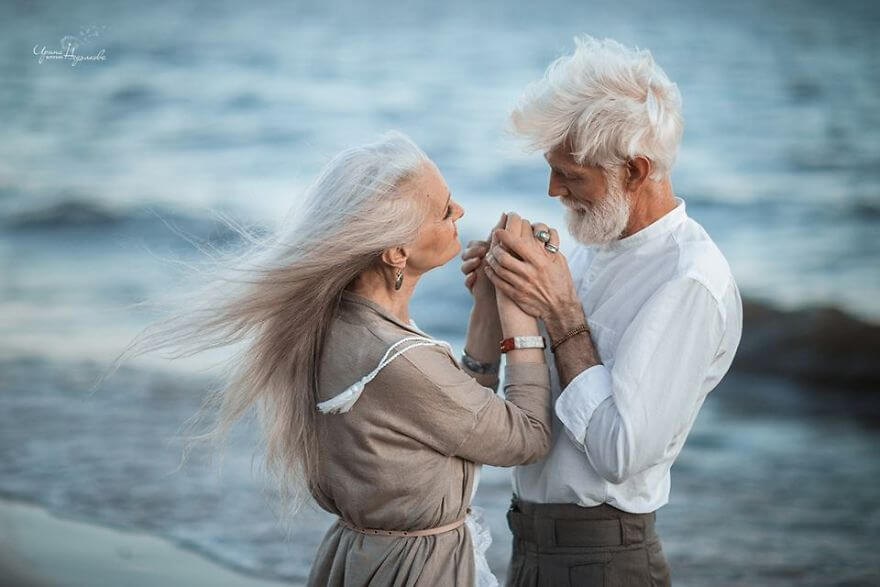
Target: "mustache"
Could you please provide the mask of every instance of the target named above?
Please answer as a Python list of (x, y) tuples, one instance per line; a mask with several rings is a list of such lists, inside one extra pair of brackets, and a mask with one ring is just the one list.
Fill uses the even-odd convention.
[(561, 202), (567, 207), (579, 211), (587, 212), (589, 209), (586, 205), (578, 201), (567, 198), (561, 198)]

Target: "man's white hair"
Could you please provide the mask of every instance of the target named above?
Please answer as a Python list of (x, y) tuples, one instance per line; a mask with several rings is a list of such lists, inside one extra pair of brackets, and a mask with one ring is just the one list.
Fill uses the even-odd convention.
[(549, 65), (543, 78), (529, 85), (510, 116), (515, 132), (529, 139), (530, 147), (546, 152), (567, 141), (572, 145), (574, 158), (578, 163), (608, 168), (640, 155), (652, 161), (651, 180), (659, 180), (667, 175), (674, 164), (682, 134), (681, 97), (677, 87), (654, 61), (650, 51), (628, 48), (613, 40), (585, 36), (575, 38), (576, 48), (573, 54), (560, 57)]

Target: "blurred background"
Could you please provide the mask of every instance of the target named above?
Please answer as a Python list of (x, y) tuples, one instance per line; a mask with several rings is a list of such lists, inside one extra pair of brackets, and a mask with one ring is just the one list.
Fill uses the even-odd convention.
[[(128, 532), (101, 536), (157, 536), (235, 572), (211, 584), (246, 585), (253, 577), (302, 585), (330, 517), (312, 508), (302, 514), (288, 540), (275, 518), (273, 491), (259, 470), (254, 423), (237, 429), (220, 473), (206, 454), (175, 472), (182, 447), (171, 438), (199, 406), (225, 354), (175, 361), (149, 355), (127, 364), (91, 396), (86, 393), (96, 375), (154, 315), (124, 307), (181, 285), (169, 260), (194, 261), (200, 253), (179, 231), (216, 246), (236, 244), (211, 214), (218, 209), (246, 224), (271, 229), (333, 153), (393, 127), (409, 134), (435, 160), (466, 214), (458, 223), (462, 241), (484, 237), (503, 210), (564, 228), (561, 205), (547, 197), (547, 169), (540, 153), (527, 153), (506, 130), (506, 115), (521, 91), (556, 57), (573, 50), (572, 36), (587, 33), (648, 49), (682, 91), (685, 134), (672, 181), (690, 216), (702, 224), (726, 254), (746, 301), (743, 340), (732, 370), (708, 399), (672, 472), (672, 499), (657, 514), (675, 585), (880, 585), (878, 484), (880, 304), (880, 7), (874, 2), (552, 1), (531, 5), (507, 2), (225, 2), (40, 2), (4, 0), (0, 5), (0, 491), (0, 562), (47, 576), (44, 584), (108, 584), (109, 557), (132, 563), (129, 584), (151, 584), (158, 569), (135, 567), (122, 547), (88, 558), (89, 545), (50, 544), (53, 526), (35, 534), (11, 519), (12, 504), (36, 504), (58, 517)], [(461, 349), (470, 303), (456, 260), (422, 278), (411, 314), (421, 328)], [(494, 537), (489, 563), (503, 577), (511, 538), (503, 518), (511, 495), (509, 471), (485, 467), (476, 502), (488, 510)], [(83, 61), (50, 58), (71, 45)]]

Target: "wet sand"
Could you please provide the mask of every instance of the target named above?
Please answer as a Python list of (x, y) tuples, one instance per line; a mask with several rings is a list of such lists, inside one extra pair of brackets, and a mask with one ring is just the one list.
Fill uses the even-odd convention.
[(96, 585), (109, 585), (135, 587), (153, 587), (161, 585), (260, 587), (279, 587), (290, 584), (254, 578), (234, 572), (190, 551), (182, 549), (163, 539), (137, 532), (123, 531), (58, 517), (40, 507), (5, 499), (0, 501), (0, 577), (4, 586), (27, 587), (54, 587)]

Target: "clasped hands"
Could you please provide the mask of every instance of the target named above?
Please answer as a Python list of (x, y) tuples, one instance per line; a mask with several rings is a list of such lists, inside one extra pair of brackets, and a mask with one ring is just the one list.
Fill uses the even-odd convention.
[(550, 234), (549, 243), (558, 248), (559, 236), (557, 231), (542, 223), (531, 223), (514, 212), (503, 214), (486, 241), (475, 240), (468, 243), (461, 256), (462, 260), (461, 270), (465, 275), (465, 285), (471, 290), (476, 302), (495, 302), (497, 292), (517, 305), (523, 312), (546, 321), (555, 311), (569, 307), (573, 304), (580, 306), (566, 259), (561, 251), (551, 252), (536, 235), (540, 230)]

